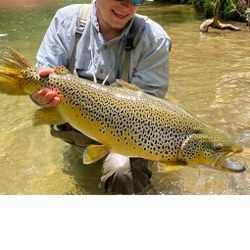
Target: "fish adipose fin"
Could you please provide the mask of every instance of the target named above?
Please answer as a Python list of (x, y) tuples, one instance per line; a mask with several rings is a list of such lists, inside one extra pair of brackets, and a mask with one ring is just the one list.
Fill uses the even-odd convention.
[(115, 81), (112, 86), (120, 87), (124, 87), (131, 90), (135, 91), (139, 91), (142, 92), (142, 90), (137, 86), (133, 84), (127, 82), (121, 79), (116, 79), (116, 83)]
[(179, 163), (174, 163), (162, 162), (158, 162), (157, 167), (158, 165), (158, 172), (162, 173), (167, 172), (177, 171), (178, 170), (183, 168), (186, 164), (181, 162)]
[(83, 154), (83, 164), (90, 164), (95, 162), (101, 159), (106, 156), (109, 152), (109, 150), (107, 146), (103, 145), (91, 145), (87, 146)]
[(0, 60), (0, 93), (11, 95), (28, 95), (22, 90), (21, 83), (21, 70), (28, 67), (32, 66), (28, 59), (23, 56), (11, 48), (7, 48), (4, 52), (1, 59)]
[(44, 108), (40, 109), (35, 112), (33, 120), (33, 124), (34, 126), (45, 125), (50, 125), (54, 124), (59, 125), (65, 123), (61, 116), (57, 110), (58, 109), (54, 107), (50, 107), (48, 108)]

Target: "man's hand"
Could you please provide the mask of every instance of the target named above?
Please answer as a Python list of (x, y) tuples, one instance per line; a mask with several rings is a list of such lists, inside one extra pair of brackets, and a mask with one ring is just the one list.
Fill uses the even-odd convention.
[[(43, 107), (55, 107), (59, 104), (60, 100), (60, 96), (58, 96), (57, 91), (46, 88), (42, 88), (42, 89), (32, 94), (31, 98), (38, 104)], [(38, 68), (38, 72), (40, 76), (45, 76), (53, 72), (53, 70), (46, 66), (41, 66), (43, 67)]]

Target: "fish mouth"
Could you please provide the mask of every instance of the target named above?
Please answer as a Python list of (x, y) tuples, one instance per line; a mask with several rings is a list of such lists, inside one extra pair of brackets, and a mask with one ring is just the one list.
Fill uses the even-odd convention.
[(243, 150), (242, 146), (238, 144), (236, 144), (231, 148), (230, 152), (226, 152), (226, 153), (220, 156), (216, 159), (215, 165), (216, 169), (218, 167), (224, 168), (231, 171), (237, 172), (241, 172), (245, 170), (245, 166), (243, 166), (240, 164), (229, 159), (228, 158), (233, 155), (239, 153), (241, 153)]

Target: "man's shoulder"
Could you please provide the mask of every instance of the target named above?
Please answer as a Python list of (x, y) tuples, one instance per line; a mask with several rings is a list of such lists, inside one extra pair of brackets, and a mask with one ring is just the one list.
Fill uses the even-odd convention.
[(65, 19), (69, 18), (78, 17), (79, 14), (82, 6), (82, 4), (71, 4), (73, 5), (69, 5), (61, 8), (57, 11), (57, 16), (58, 16)]
[(160, 38), (165, 38), (170, 39), (167, 33), (164, 29), (160, 24), (145, 16), (140, 15), (136, 14), (137, 18), (143, 18), (145, 21), (144, 27), (144, 31), (143, 34), (152, 41), (154, 41)]

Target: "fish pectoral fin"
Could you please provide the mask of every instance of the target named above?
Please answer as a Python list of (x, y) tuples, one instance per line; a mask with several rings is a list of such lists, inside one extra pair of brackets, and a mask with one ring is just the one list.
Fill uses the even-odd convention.
[(71, 75), (71, 72), (64, 66), (57, 66), (53, 68), (53, 72), (58, 75)]
[(90, 164), (95, 162), (101, 159), (106, 156), (109, 152), (109, 150), (107, 146), (103, 145), (91, 145), (87, 146), (83, 154), (83, 164)]
[(140, 88), (134, 84), (130, 83), (127, 82), (121, 79), (116, 79), (116, 82), (113, 83), (113, 86), (124, 87), (131, 90), (135, 91), (139, 91), (142, 92), (141, 88)]
[(47, 108), (43, 108), (36, 110), (33, 119), (33, 124), (34, 126), (45, 125), (50, 125), (54, 124), (59, 125), (65, 123), (65, 122), (57, 110), (58, 109), (54, 107), (51, 107)]
[(162, 173), (166, 172), (170, 172), (178, 170), (183, 168), (186, 164), (181, 162), (182, 163), (176, 162), (178, 163), (161, 162), (158, 162), (157, 167), (158, 165), (158, 172)]

